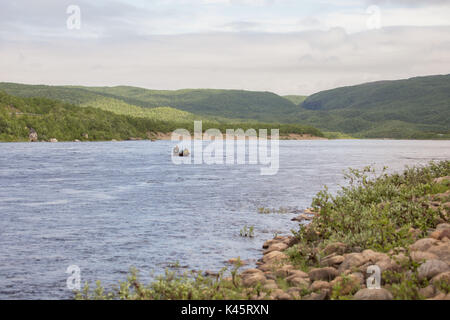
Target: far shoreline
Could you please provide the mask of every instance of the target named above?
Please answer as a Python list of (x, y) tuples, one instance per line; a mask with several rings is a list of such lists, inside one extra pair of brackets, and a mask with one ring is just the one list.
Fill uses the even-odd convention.
[[(450, 139), (407, 139), (385, 138), (329, 138), (313, 136), (303, 137), (295, 137), (298, 135), (294, 133), (294, 137), (284, 135), (279, 137), (279, 141), (351, 141), (355, 140), (366, 141), (450, 141)], [(11, 141), (0, 141), (0, 144), (13, 143), (28, 143), (32, 144), (45, 143), (78, 143), (101, 142), (119, 142), (142, 141), (148, 141), (152, 142), (161, 141), (171, 141), (170, 135), (169, 137), (153, 138), (154, 139), (142, 138), (134, 138), (132, 137), (128, 139), (94, 140), (82, 140), (78, 141), (72, 140), (44, 141), (46, 140), (34, 141), (23, 140)], [(209, 139), (202, 139), (202, 141), (214, 141)], [(184, 140), (174, 140), (175, 142)], [(267, 140), (270, 140), (270, 137), (267, 137)], [(227, 138), (222, 140), (228, 140)]]
[[(114, 142), (137, 141), (149, 141), (153, 142), (160, 141), (171, 141), (172, 139), (172, 133), (166, 133), (158, 132), (153, 134), (147, 138), (135, 137), (131, 137), (127, 139), (95, 140), (58, 140), (55, 138), (51, 138), (50, 140), (28, 141), (30, 140), (7, 141), (0, 141), (0, 143), (54, 143), (71, 142), (75, 143), (90, 142)], [(298, 134), (293, 133), (285, 135), (280, 135), (279, 140), (338, 140), (336, 139), (330, 139), (323, 137), (315, 136), (308, 134)], [(213, 139), (208, 139), (203, 137), (202, 141), (214, 141), (214, 136)], [(222, 140), (228, 140), (224, 134)], [(272, 138), (268, 135), (267, 140), (269, 140)], [(183, 139), (178, 140), (173, 140), (174, 141), (183, 141)], [(190, 139), (194, 140), (193, 134)], [(235, 137), (234, 140), (240, 140)], [(188, 136), (186, 136), (186, 140), (188, 140)], [(250, 139), (246, 136), (246, 140)]]

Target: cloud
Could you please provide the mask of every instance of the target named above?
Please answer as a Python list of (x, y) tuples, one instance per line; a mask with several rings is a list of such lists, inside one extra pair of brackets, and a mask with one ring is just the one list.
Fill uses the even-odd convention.
[(281, 94), (309, 94), (334, 87), (384, 79), (395, 79), (421, 75), (450, 73), (450, 27), (392, 27), (384, 29), (350, 34), (340, 27), (325, 31), (309, 31), (288, 34), (246, 33), (220, 33), (177, 35), (168, 36), (154, 35), (123, 39), (119, 42), (108, 39), (72, 39), (41, 45), (29, 42), (23, 43), (10, 42), (2, 44), (0, 52), (0, 81), (32, 83), (96, 85), (131, 85), (159, 89), (200, 88), (226, 88), (275, 91)]
[[(66, 8), (73, 0), (57, 0), (29, 1), (3, 2), (0, 14), (0, 81), (31, 83), (95, 85), (132, 85), (160, 89), (198, 88), (207, 87), (274, 91), (283, 94), (308, 94), (333, 87), (383, 79), (395, 79), (420, 75), (450, 73), (450, 6), (440, 1), (433, 1), (429, 5), (408, 6), (401, 1), (331, 0), (298, 1), (292, 0), (204, 0), (104, 1), (77, 0), (81, 9), (82, 25), (81, 30), (67, 30), (66, 25)], [(381, 5), (381, 30), (368, 30), (366, 23), (369, 16), (366, 12), (368, 3)]]
[(449, 5), (448, 0), (429, 0), (425, 1), (421, 0), (366, 0), (366, 4), (368, 5), (375, 4), (383, 4), (401, 6), (415, 6), (424, 7), (432, 5), (443, 5), (441, 4)]
[(258, 23), (247, 21), (236, 21), (223, 25), (224, 28), (231, 31), (235, 31), (239, 32), (246, 31), (258, 31), (261, 27), (260, 23)]
[[(80, 32), (68, 32), (66, 25), (67, 14), (65, 9), (74, 2), (70, 0), (54, 0), (32, 1), (18, 0), (13, 2), (4, 1), (0, 15), (0, 39), (38, 39), (44, 41), (53, 40), (57, 37), (115, 38), (119, 41), (123, 38), (145, 35), (166, 34), (180, 34), (214, 32), (259, 32), (278, 33), (299, 32), (307, 30), (326, 30), (337, 27), (343, 28), (350, 33), (365, 31), (367, 27), (367, 20), (371, 17), (366, 11), (369, 4), (380, 4), (382, 26), (430, 26), (449, 25), (450, 5), (443, 2), (433, 1), (419, 7), (403, 5), (401, 1), (376, 0), (372, 1), (360, 0), (335, 1), (331, 0), (308, 0), (302, 1), (286, 0), (156, 0), (149, 2), (137, 0), (129, 1), (120, 0), (110, 1), (101, 0), (99, 1), (77, 0), (76, 4), (81, 8), (82, 26)], [(399, 3), (391, 7), (390, 3)]]

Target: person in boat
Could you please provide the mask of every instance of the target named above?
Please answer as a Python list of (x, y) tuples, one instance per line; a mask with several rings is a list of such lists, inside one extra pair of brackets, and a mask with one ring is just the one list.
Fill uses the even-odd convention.
[(190, 155), (190, 153), (188, 149), (186, 147), (185, 149), (180, 152), (179, 151), (179, 156), (182, 157), (186, 157)]
[(173, 154), (179, 154), (180, 152), (178, 145), (177, 144), (173, 150)]

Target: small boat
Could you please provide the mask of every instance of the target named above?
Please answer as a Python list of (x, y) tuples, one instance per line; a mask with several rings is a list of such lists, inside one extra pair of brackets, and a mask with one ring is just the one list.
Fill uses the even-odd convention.
[(186, 148), (181, 152), (180, 152), (179, 156), (181, 156), (186, 157), (190, 155), (190, 153), (188, 149)]
[(178, 144), (173, 150), (173, 154), (176, 155), (180, 156), (181, 157), (186, 157), (190, 155), (190, 151), (186, 148), (184, 148), (184, 149), (180, 151), (179, 146), (178, 148)]

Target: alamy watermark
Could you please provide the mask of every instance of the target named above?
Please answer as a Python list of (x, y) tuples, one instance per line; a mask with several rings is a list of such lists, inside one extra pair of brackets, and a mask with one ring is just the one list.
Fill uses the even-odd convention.
[(379, 6), (375, 5), (370, 5), (366, 10), (366, 14), (370, 15), (366, 21), (366, 27), (370, 30), (376, 30), (381, 28), (381, 10)]
[(194, 121), (194, 132), (193, 137), (187, 129), (178, 129), (171, 133), (171, 140), (181, 144), (181, 152), (178, 143), (175, 147), (172, 153), (172, 162), (177, 165), (184, 164), (222, 164), (231, 165), (240, 164), (261, 165), (260, 172), (261, 175), (274, 175), (278, 172), (279, 166), (279, 129), (271, 129), (270, 136), (270, 140), (267, 134), (267, 129), (259, 129), (259, 133), (254, 129), (226, 129), (225, 135), (218, 129), (208, 129), (203, 134), (202, 125), (202, 121)]
[(66, 269), (66, 273), (69, 274), (68, 279), (67, 277), (66, 283), (67, 289), (80, 291), (81, 287), (81, 270), (79, 266), (75, 265), (71, 265)]
[(377, 265), (371, 265), (366, 269), (367, 274), (370, 274), (366, 281), (366, 285), (368, 289), (380, 289), (381, 287), (381, 271), (379, 266)]
[(77, 5), (69, 5), (66, 10), (66, 13), (69, 14), (68, 19), (67, 17), (66, 23), (67, 29), (72, 30), (77, 30), (81, 29), (81, 10), (79, 6)]

